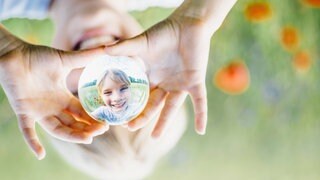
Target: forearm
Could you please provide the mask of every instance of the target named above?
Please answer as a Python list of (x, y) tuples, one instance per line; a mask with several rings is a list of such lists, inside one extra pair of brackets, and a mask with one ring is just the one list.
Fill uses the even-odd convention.
[(173, 16), (180, 17), (185, 17), (192, 18), (199, 21), (200, 22), (207, 27), (210, 32), (213, 33), (218, 29), (237, 0), (185, 0), (182, 5), (178, 8), (177, 8), (173, 14)]
[(4, 28), (3, 25), (0, 24), (0, 61), (2, 60), (5, 55), (17, 48), (22, 44), (22, 41), (13, 35)]

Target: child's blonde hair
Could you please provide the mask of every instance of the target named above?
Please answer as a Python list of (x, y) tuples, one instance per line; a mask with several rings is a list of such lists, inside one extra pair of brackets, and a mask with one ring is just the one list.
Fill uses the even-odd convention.
[(106, 77), (110, 76), (110, 79), (118, 83), (123, 83), (128, 86), (130, 86), (131, 83), (129, 78), (125, 72), (119, 69), (113, 68), (115, 69), (109, 69), (104, 72), (101, 77), (97, 79), (97, 85), (98, 91), (101, 97), (102, 93), (102, 89), (103, 83)]
[(157, 161), (176, 145), (178, 141), (181, 137), (186, 127), (186, 117), (185, 108), (183, 107), (172, 117), (170, 125), (162, 136), (157, 139), (152, 138), (150, 135), (159, 117), (159, 113), (147, 126), (135, 132), (131, 132), (120, 126), (111, 126), (109, 130), (102, 135), (95, 137), (93, 143), (88, 145), (84, 144), (79, 144), (64, 142), (49, 136), (55, 148), (62, 156), (66, 160), (73, 166), (77, 168), (82, 172), (87, 174), (97, 179), (108, 179), (113, 180), (122, 179), (129, 180), (142, 179), (151, 173)]

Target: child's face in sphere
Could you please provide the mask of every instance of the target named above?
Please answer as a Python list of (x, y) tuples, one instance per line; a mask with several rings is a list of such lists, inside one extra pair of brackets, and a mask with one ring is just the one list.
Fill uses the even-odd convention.
[(128, 103), (130, 96), (130, 91), (129, 86), (124, 83), (115, 82), (115, 81), (110, 78), (110, 76), (107, 76), (104, 80), (102, 88), (102, 98), (106, 106), (108, 106), (112, 111), (117, 113), (118, 112), (124, 111), (128, 107)]

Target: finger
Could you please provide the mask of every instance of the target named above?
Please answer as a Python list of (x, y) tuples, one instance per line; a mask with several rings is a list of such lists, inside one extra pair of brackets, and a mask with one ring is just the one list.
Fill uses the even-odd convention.
[(166, 98), (167, 92), (162, 89), (158, 88), (157, 88), (150, 93), (150, 96), (146, 106), (142, 113), (135, 119), (129, 122), (128, 125), (128, 129), (131, 131), (135, 131), (143, 127), (144, 126), (151, 120), (156, 116), (161, 109), (163, 107), (165, 98)]
[(22, 115), (18, 115), (18, 122), (20, 130), (22, 133), (25, 140), (29, 147), (34, 153), (39, 160), (43, 159), (44, 158), (46, 153), (44, 148), (40, 142), (35, 130), (35, 121), (31, 119), (26, 115), (20, 114)]
[(81, 121), (77, 121), (72, 115), (64, 112), (61, 112), (60, 114), (56, 116), (59, 121), (63, 124), (75, 130), (84, 131), (88, 132), (89, 133), (93, 136), (101, 135), (102, 134), (108, 130), (108, 126), (104, 126), (103, 124), (97, 123), (93, 123), (88, 125), (87, 123)]
[(123, 22), (121, 29), (122, 35), (123, 36), (119, 38), (121, 39), (124, 39), (131, 38), (140, 34), (143, 32), (143, 28), (141, 26), (133, 17), (129, 15), (128, 17), (127, 15), (128, 20), (124, 23)]
[(145, 34), (143, 33), (133, 38), (118, 42), (118, 43), (108, 46), (105, 47), (105, 51), (110, 55), (114, 55), (115, 56), (119, 55), (132, 56), (138, 56), (143, 57), (143, 56), (148, 49), (148, 41)]
[(102, 123), (95, 120), (90, 116), (88, 115), (80, 103), (80, 101), (76, 98), (71, 96), (68, 104), (63, 111), (69, 114), (70, 114), (75, 117), (76, 120), (81, 121), (88, 124), (88, 125), (93, 124), (101, 124), (103, 127), (103, 124)]
[(79, 143), (90, 144), (92, 141), (92, 136), (90, 136), (90, 134), (84, 131), (81, 131), (73, 129), (61, 123), (57, 117), (53, 116), (49, 116), (39, 121), (39, 123), (43, 129), (44, 129), (52, 136), (58, 139), (69, 142), (75, 143)]
[(124, 128), (128, 128), (128, 123), (126, 123), (124, 124), (120, 125)]
[(92, 136), (97, 136), (103, 134), (107, 131), (109, 130), (109, 126), (108, 124), (104, 125), (98, 123), (96, 124), (86, 125), (84, 129), (84, 131), (91, 133), (92, 133)]
[(80, 103), (78, 99), (74, 97), (70, 97), (70, 99), (69, 103), (65, 109), (65, 111), (64, 109), (65, 114), (69, 114), (73, 116), (71, 117), (74, 118), (77, 120), (87, 124), (87, 126), (85, 126), (85, 129), (90, 132), (95, 131), (94, 136), (102, 134), (108, 130), (109, 129), (109, 125), (107, 123), (103, 123), (99, 121), (94, 120), (93, 118), (88, 115)]
[(105, 54), (104, 49), (104, 47), (99, 47), (101, 48), (89, 49), (91, 50), (73, 51), (67, 51), (69, 52), (63, 51), (58, 52), (60, 53), (62, 62), (66, 69), (70, 70), (84, 67), (91, 62), (97, 57), (101, 55)]
[(183, 92), (169, 92), (171, 93), (167, 96), (164, 107), (156, 124), (152, 133), (152, 137), (155, 138), (156, 138), (160, 137), (165, 130), (169, 123), (168, 123), (172, 117), (172, 116), (176, 114), (176, 113), (179, 109), (183, 103), (185, 99), (187, 94)]
[(196, 86), (190, 89), (189, 91), (193, 105), (195, 116), (195, 129), (198, 134), (203, 135), (205, 134), (206, 127), (207, 121), (207, 101), (206, 88), (204, 82), (203, 84)]

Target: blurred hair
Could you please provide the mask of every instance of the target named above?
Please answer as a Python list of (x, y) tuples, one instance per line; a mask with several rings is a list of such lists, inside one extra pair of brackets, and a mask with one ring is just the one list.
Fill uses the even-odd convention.
[(73, 166), (79, 169), (80, 171), (98, 179), (124, 179), (128, 180), (135, 179), (142, 179), (151, 173), (157, 161), (176, 145), (178, 141), (181, 137), (186, 127), (186, 115), (184, 109), (186, 108), (181, 108), (179, 112), (170, 120), (173, 120), (166, 131), (160, 138), (155, 139), (150, 136), (152, 130), (155, 124), (158, 119), (159, 115), (145, 127), (135, 132), (131, 132), (121, 126), (111, 126), (109, 130), (104, 134), (94, 138), (93, 143), (88, 145), (84, 144), (77, 144), (65, 142), (50, 137), (54, 146), (61, 156)]
[(109, 69), (105, 71), (99, 79), (98, 77), (97, 83), (98, 91), (101, 96), (102, 92), (102, 88), (105, 78), (108, 77), (115, 82), (119, 83), (123, 83), (128, 86), (131, 84), (129, 78), (126, 73), (119, 69)]

